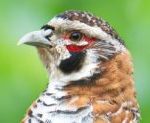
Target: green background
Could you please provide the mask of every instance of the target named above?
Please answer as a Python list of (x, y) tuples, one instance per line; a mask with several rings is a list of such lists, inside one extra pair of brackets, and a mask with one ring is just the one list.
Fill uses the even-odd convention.
[(79, 0), (15, 0), (1, 0), (0, 3), (0, 123), (18, 123), (22, 119), (24, 115), (26, 110), (32, 102), (34, 100), (35, 100), (46, 85), (48, 81), (48, 76), (39, 59), (35, 49), (26, 45), (18, 47), (16, 44), (21, 36), (28, 32), (39, 29), (42, 25), (46, 23), (55, 15), (68, 9), (83, 10), (89, 11), (93, 13), (98, 16), (100, 16), (109, 22), (119, 33), (124, 40), (128, 48), (132, 54), (135, 70), (134, 76), (136, 83), (137, 94), (140, 106), (142, 119), (141, 123), (150, 123), (150, 94), (149, 90), (150, 84), (150, 39), (149, 41), (150, 33), (150, 0)]

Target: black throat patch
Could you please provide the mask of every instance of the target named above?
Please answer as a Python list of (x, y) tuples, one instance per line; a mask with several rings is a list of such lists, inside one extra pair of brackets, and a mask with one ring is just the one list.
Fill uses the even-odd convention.
[(62, 72), (66, 74), (70, 74), (70, 73), (79, 71), (82, 67), (83, 65), (86, 54), (86, 52), (70, 52), (71, 55), (68, 59), (62, 60), (59, 66), (59, 68)]

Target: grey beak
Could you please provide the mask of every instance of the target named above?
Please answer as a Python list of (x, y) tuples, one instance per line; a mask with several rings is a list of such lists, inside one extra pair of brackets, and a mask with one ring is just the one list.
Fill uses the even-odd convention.
[(35, 31), (28, 33), (19, 40), (18, 45), (25, 44), (35, 46), (51, 46), (51, 42), (50, 41), (47, 37), (52, 35), (52, 30), (50, 29), (46, 30), (43, 30)]

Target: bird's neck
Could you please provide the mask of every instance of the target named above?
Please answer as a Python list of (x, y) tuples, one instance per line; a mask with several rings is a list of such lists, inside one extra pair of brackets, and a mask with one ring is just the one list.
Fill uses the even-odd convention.
[[(75, 83), (71, 84), (66, 83), (60, 80), (50, 79), (52, 81), (49, 83), (48, 90), (48, 91), (52, 92), (53, 90), (56, 94), (62, 94), (59, 92), (64, 92), (70, 95), (82, 95), (93, 96), (102, 99), (114, 99), (114, 98), (118, 101), (116, 102), (121, 102), (125, 100), (134, 100), (135, 94), (133, 77), (132, 76), (133, 71), (132, 62), (130, 58), (130, 56), (128, 52), (124, 52), (126, 53), (121, 53), (115, 56), (111, 60), (107, 61), (101, 63), (100, 68), (101, 68), (101, 72), (97, 80), (92, 81), (86, 81), (90, 83), (86, 83), (82, 84), (83, 80), (79, 80), (78, 84)], [(65, 76), (64, 79), (65, 81)]]
[[(126, 111), (129, 112), (128, 116), (133, 116), (134, 114), (134, 120), (138, 119), (139, 115), (138, 110), (138, 103), (137, 103), (135, 91), (134, 86), (134, 81), (132, 75), (133, 71), (132, 64), (130, 57), (130, 55), (126, 52), (124, 53), (120, 53), (110, 60), (106, 62), (101, 63), (101, 68), (103, 68), (103, 70), (100, 77), (93, 83), (88, 83), (85, 85), (75, 84), (77, 85), (69, 85), (67, 86), (63, 89), (69, 97), (71, 97), (68, 101), (70, 106), (74, 106), (78, 107), (78, 109), (81, 107), (85, 107), (90, 104), (92, 107), (93, 111), (92, 111), (94, 115), (99, 114), (108, 114), (109, 117), (113, 117), (116, 123), (115, 119), (118, 114), (122, 117), (123, 117)], [(94, 81), (89, 81), (92, 82)]]
[[(63, 116), (66, 117), (68, 112), (74, 113), (78, 113), (78, 111), (84, 113), (81, 115), (84, 115), (91, 114), (100, 116), (99, 115), (103, 116), (105, 114), (116, 122), (118, 113), (120, 117), (126, 117), (123, 115), (126, 115), (133, 116), (135, 120), (139, 117), (138, 110), (138, 105), (135, 96), (134, 84), (132, 76), (133, 71), (132, 67), (132, 63), (129, 55), (126, 51), (125, 53), (121, 53), (117, 55), (113, 58), (108, 61), (102, 62), (101, 65), (101, 74), (98, 79), (97, 79), (93, 81), (87, 81), (90, 83), (86, 83), (82, 85), (78, 83), (79, 84), (71, 84), (67, 85), (64, 83), (60, 81), (53, 79), (51, 81), (48, 86), (48, 87), (44, 93), (40, 96), (37, 102), (37, 104), (42, 102), (43, 106), (40, 105), (37, 109), (39, 108), (36, 113), (42, 108), (40, 107), (45, 107), (43, 111), (46, 115), (47, 113), (45, 112), (50, 112), (50, 111), (55, 114), (57, 110), (58, 111), (62, 112), (66, 115)], [(51, 107), (51, 109), (47, 108), (48, 107)], [(82, 83), (82, 79), (80, 82)]]
[[(74, 59), (74, 58), (67, 59), (66, 64), (64, 67), (74, 67), (75, 69), (72, 73), (72, 71), (69, 73), (64, 73), (64, 71), (61, 71), (60, 68), (57, 67), (56, 64), (52, 63), (52, 65), (54, 65), (53, 69), (51, 70), (49, 82), (47, 90), (47, 92), (51, 92), (56, 94), (58, 97), (58, 94), (61, 94), (61, 91), (64, 95), (65, 89), (66, 87), (72, 85), (74, 83), (78, 85), (78, 86), (83, 85), (84, 85), (85, 82), (85, 80), (88, 85), (87, 81), (90, 81), (94, 77), (98, 75), (99, 77), (101, 70), (99, 68), (100, 62), (98, 62), (98, 58), (99, 58), (98, 54), (94, 52), (95, 53), (93, 56), (93, 51), (91, 50), (89, 50), (84, 58), (82, 58), (83, 54), (75, 54), (78, 55), (73, 57), (78, 57), (80, 58), (78, 59), (82, 61), (71, 61)], [(75, 68), (79, 66), (71, 65), (75, 62), (81, 65), (82, 63), (82, 65), (79, 70), (75, 70), (77, 69)], [(80, 83), (79, 85), (76, 83)], [(69, 70), (71, 70), (70, 68)], [(76, 59), (78, 58), (75, 58)], [(73, 68), (72, 69), (73, 71)]]
[[(53, 92), (56, 96), (60, 96), (64, 92), (68, 94), (66, 95), (87, 95), (88, 97), (92, 96), (90, 97), (96, 96), (97, 98), (107, 100), (114, 99), (114, 97), (117, 102), (121, 102), (127, 100), (132, 100), (136, 102), (135, 97), (134, 83), (132, 75), (133, 71), (132, 62), (129, 54), (127, 50), (123, 52), (119, 53), (114, 56), (110, 59), (105, 61), (100, 62), (100, 64), (99, 69), (100, 73), (97, 80), (97, 77), (96, 80), (91, 79), (88, 78), (90, 77), (94, 75), (96, 69), (98, 64), (96, 62), (97, 58), (95, 53), (93, 56), (93, 52), (88, 52), (86, 59), (83, 66), (81, 70), (68, 74), (64, 74), (57, 68), (56, 63), (51, 62), (54, 68), (50, 70), (54, 72), (50, 78), (50, 82), (47, 89), (48, 92)], [(49, 57), (45, 57), (41, 55), (47, 66), (51, 66), (45, 61), (48, 61)], [(39, 51), (42, 55), (42, 52), (46, 53), (48, 52), (43, 49)], [(85, 80), (89, 80), (91, 81), (86, 81), (86, 83), (82, 82)], [(73, 81), (74, 83), (72, 84), (69, 82)], [(81, 79), (83, 78), (87, 78), (89, 79)]]

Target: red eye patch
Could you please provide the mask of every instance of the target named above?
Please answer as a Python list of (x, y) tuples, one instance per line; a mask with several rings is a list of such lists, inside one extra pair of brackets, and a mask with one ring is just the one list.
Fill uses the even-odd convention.
[(91, 45), (95, 40), (95, 38), (90, 38), (86, 36), (84, 36), (82, 40), (84, 40), (88, 42), (88, 44), (83, 46), (74, 45), (74, 44), (68, 45), (65, 47), (69, 50), (67, 51), (74, 52), (78, 52), (82, 51)]
[(65, 47), (69, 50), (67, 51), (74, 52), (79, 52), (83, 50), (87, 47), (87, 45), (83, 46), (72, 45), (68, 45)]

